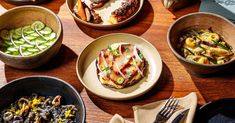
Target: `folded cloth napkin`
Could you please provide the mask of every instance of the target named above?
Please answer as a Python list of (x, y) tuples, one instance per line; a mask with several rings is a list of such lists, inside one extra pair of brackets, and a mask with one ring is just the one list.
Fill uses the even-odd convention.
[(235, 123), (235, 120), (226, 116), (225, 116), (222, 114), (218, 114), (214, 116), (207, 122), (210, 123)]
[(126, 120), (121, 116), (117, 114), (115, 114), (112, 118), (109, 123), (133, 123), (133, 122)]
[(235, 0), (202, 0), (199, 10), (201, 12), (209, 12), (213, 13), (218, 14), (225, 17), (226, 18), (231, 20), (235, 20)]
[[(133, 106), (134, 115), (134, 119), (135, 123), (153, 123), (157, 114), (160, 110), (162, 106), (166, 103), (166, 100), (163, 100), (159, 101), (144, 105), (140, 106)], [(186, 116), (184, 120), (183, 118), (183, 123), (192, 123), (196, 109), (197, 103), (197, 97), (195, 92), (193, 92), (182, 98), (178, 98), (179, 100), (179, 106), (176, 111), (172, 116), (167, 122), (167, 123), (171, 123), (174, 119), (177, 116), (183, 111), (186, 109), (190, 109), (187, 115), (187, 118)], [(120, 115), (116, 114), (115, 114), (109, 123), (133, 123), (129, 121), (128, 121), (124, 119)]]

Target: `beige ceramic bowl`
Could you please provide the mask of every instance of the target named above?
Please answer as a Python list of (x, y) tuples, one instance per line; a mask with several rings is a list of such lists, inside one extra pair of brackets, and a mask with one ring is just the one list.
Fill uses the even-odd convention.
[(186, 69), (194, 73), (201, 74), (209, 74), (217, 72), (225, 69), (231, 65), (235, 60), (235, 57), (228, 62), (224, 64), (208, 65), (200, 64), (187, 60), (182, 56), (180, 55), (179, 50), (177, 47), (178, 42), (181, 32), (190, 29), (207, 29), (211, 27), (212, 27), (213, 31), (214, 31), (222, 35), (227, 43), (233, 47), (233, 51), (235, 54), (235, 35), (234, 37), (235, 31), (235, 25), (231, 22), (223, 17), (215, 14), (202, 12), (196, 12), (198, 13), (194, 13), (186, 15), (180, 18), (173, 23), (169, 29), (168, 32), (167, 38), (168, 44), (174, 54), (179, 61), (184, 65)]
[(77, 0), (66, 0), (67, 8), (68, 8), (71, 15), (72, 15), (76, 22), (79, 22), (77, 23), (82, 24), (93, 28), (100, 29), (112, 29), (120, 27), (126, 24), (135, 18), (140, 11), (143, 5), (144, 1), (145, 0), (139, 0), (140, 2), (138, 10), (133, 15), (127, 19), (123, 21), (116, 24), (110, 25), (95, 24), (87, 22), (84, 21), (79, 18), (74, 14), (73, 9), (77, 2)]
[(0, 16), (0, 30), (3, 29), (9, 29), (23, 26), (32, 24), (34, 21), (39, 20), (46, 24), (48, 26), (52, 28), (57, 34), (57, 38), (55, 42), (50, 47), (45, 50), (44, 50), (39, 53), (32, 56), (14, 56), (6, 54), (1, 51), (0, 52), (0, 60), (4, 62), (6, 64), (13, 67), (21, 69), (31, 69), (36, 68), (44, 64), (48, 61), (54, 56), (56, 55), (60, 48), (62, 41), (62, 25), (59, 18), (58, 19), (57, 15), (50, 10), (47, 9), (39, 6), (20, 6), (9, 10), (1, 15)]
[[(134, 35), (121, 33), (113, 33), (115, 34), (111, 34), (103, 36), (99, 38), (98, 38), (87, 46), (82, 52), (79, 58), (78, 59), (76, 68), (77, 72), (77, 74), (81, 82), (88, 90), (97, 95), (104, 98), (114, 100), (125, 100), (134, 98), (139, 96), (145, 93), (153, 87), (159, 78), (160, 75), (162, 70), (162, 61), (160, 56), (158, 52), (153, 45), (152, 45), (147, 41), (144, 39)], [(136, 44), (137, 48), (142, 52), (146, 60), (148, 65), (147, 65), (145, 77), (139, 81), (139, 82), (132, 86), (122, 89), (118, 89), (110, 88), (106, 86), (101, 84), (97, 76), (97, 70), (95, 62), (98, 55), (102, 49), (105, 49), (110, 45), (114, 43), (127, 43)]]

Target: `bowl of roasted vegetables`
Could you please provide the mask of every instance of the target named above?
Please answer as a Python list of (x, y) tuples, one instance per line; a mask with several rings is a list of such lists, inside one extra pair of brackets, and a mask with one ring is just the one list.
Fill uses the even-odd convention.
[(168, 43), (170, 47), (174, 54), (185, 67), (186, 69), (195, 73), (202, 74), (208, 74), (217, 72), (223, 70), (229, 66), (234, 62), (235, 56), (234, 58), (235, 37), (231, 35), (235, 34), (235, 25), (225, 18), (215, 14), (209, 13), (193, 13), (182, 17), (177, 20), (169, 29), (167, 39), (168, 37)]
[(141, 9), (143, 5), (143, 0), (67, 0), (67, 7), (74, 18), (76, 22), (80, 23), (78, 24), (83, 24), (90, 27), (101, 29), (111, 29), (119, 27), (124, 25), (131, 21), (138, 14)]
[(31, 69), (39, 67), (44, 64), (48, 61), (55, 55), (56, 55), (60, 48), (62, 41), (62, 26), (60, 21), (58, 17), (51, 11), (45, 8), (36, 6), (23, 6), (17, 7), (9, 10), (0, 16), (0, 59), (6, 64), (13, 67), (21, 69)]
[(62, 80), (52, 77), (46, 76), (31, 76), (14, 80), (1, 88), (0, 89), (0, 122), (3, 123), (85, 123), (85, 108), (82, 100), (79, 94), (71, 85), (67, 83)]

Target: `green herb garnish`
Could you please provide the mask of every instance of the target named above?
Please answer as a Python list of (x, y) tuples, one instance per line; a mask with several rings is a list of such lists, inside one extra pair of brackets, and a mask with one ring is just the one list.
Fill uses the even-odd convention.
[(217, 61), (214, 59), (204, 54), (201, 54), (201, 56), (208, 58), (208, 60), (212, 62), (213, 64), (217, 64)]
[(110, 74), (111, 74), (111, 71), (109, 67), (107, 67), (106, 70), (107, 73)]
[(125, 51), (128, 52), (129, 52), (130, 49), (129, 48), (125, 48)]
[(108, 48), (111, 52), (112, 50), (111, 46), (108, 46)]
[(217, 41), (212, 40), (215, 44), (226, 50), (229, 50), (229, 48), (228, 48), (219, 42)]
[(195, 55), (190, 49), (186, 48), (183, 49), (185, 49), (190, 53), (193, 55)]
[(128, 79), (129, 78), (131, 77), (131, 73), (129, 71), (127, 74)]
[(208, 50), (207, 49), (199, 45), (198, 47), (204, 50)]
[(139, 56), (141, 59), (144, 58), (143, 54), (141, 53), (140, 52)]

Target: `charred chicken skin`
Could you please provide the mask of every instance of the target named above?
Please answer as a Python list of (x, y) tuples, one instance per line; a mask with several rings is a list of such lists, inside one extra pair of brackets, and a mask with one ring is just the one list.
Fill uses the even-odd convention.
[(93, 0), (93, 2), (92, 2), (90, 7), (93, 9), (97, 9), (102, 7), (110, 0)]
[(125, 20), (131, 16), (136, 12), (138, 8), (139, 2), (138, 0), (125, 0), (125, 2), (123, 2), (121, 7), (117, 9), (113, 12), (112, 11), (112, 16), (111, 14), (109, 21), (110, 19), (110, 23), (115, 24), (124, 20)]

